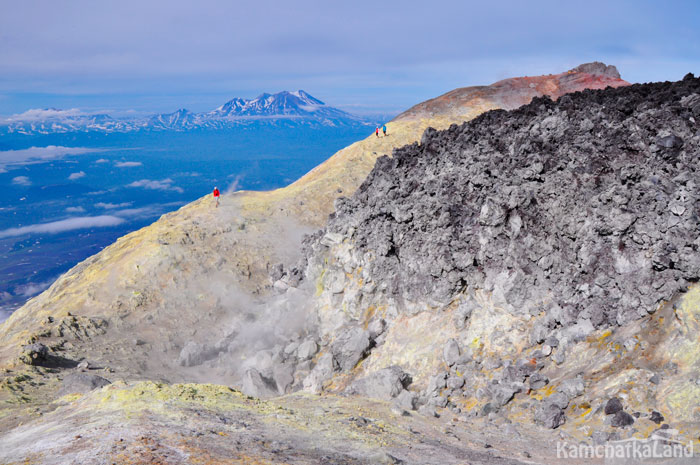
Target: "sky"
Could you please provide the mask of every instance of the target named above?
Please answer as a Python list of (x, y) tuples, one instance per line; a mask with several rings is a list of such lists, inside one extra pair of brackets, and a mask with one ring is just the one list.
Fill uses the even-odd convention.
[(680, 79), (688, 72), (700, 74), (700, 1), (688, 1), (488, 1), (385, 1), (151, 0), (71, 0), (0, 0), (0, 117), (36, 108), (56, 108), (87, 112), (106, 112), (122, 116), (174, 111), (183, 107), (193, 111), (211, 110), (233, 97), (251, 98), (263, 92), (302, 89), (331, 105), (359, 114), (394, 113), (458, 87), (491, 83), (507, 77), (563, 72), (579, 64), (595, 60), (616, 65), (625, 80), (636, 82)]

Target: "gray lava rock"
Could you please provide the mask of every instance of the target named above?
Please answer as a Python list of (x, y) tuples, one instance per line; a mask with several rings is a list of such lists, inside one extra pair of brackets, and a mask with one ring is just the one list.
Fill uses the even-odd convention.
[(595, 445), (602, 445), (608, 442), (610, 437), (610, 433), (603, 431), (594, 431), (591, 436), (592, 440)]
[(447, 388), (452, 389), (459, 389), (463, 387), (465, 383), (465, 379), (459, 376), (451, 376), (447, 379), (446, 384)]
[(372, 373), (352, 383), (346, 391), (351, 394), (360, 395), (378, 399), (389, 400), (398, 396), (411, 383), (411, 377), (398, 366), (391, 366)]
[(664, 418), (662, 414), (661, 414), (657, 411), (652, 411), (651, 416), (650, 414), (649, 420), (657, 424), (661, 424), (664, 420)]
[(374, 340), (378, 337), (383, 334), (386, 328), (386, 323), (384, 319), (379, 318), (374, 320), (369, 324), (367, 328), (369, 332), (370, 339)]
[(359, 361), (365, 357), (370, 349), (371, 345), (370, 332), (356, 327), (341, 333), (333, 343), (331, 349), (335, 358), (343, 371), (348, 371), (355, 367)]
[(459, 345), (455, 339), (451, 339), (446, 342), (443, 352), (443, 355), (445, 362), (448, 366), (454, 365), (458, 360), (461, 354), (460, 350)]
[(443, 396), (432, 397), (428, 402), (428, 405), (439, 408), (443, 408), (447, 406), (448, 402), (448, 401), (447, 397)]
[(417, 401), (416, 394), (410, 391), (404, 390), (397, 395), (394, 403), (400, 408), (408, 411), (415, 410)]
[(563, 380), (556, 390), (565, 394), (569, 400), (579, 396), (584, 393), (584, 380), (580, 377), (575, 377), (577, 378)]
[(189, 340), (183, 348), (180, 353), (177, 361), (179, 365), (189, 367), (199, 365), (215, 357), (219, 351), (215, 348), (211, 347), (206, 344), (200, 344)]
[(277, 387), (274, 382), (264, 377), (255, 369), (249, 368), (244, 375), (241, 390), (243, 393), (249, 396), (263, 399), (277, 396), (278, 392)]
[(34, 343), (27, 345), (23, 346), (21, 353), (19, 357), (20, 361), (28, 365), (39, 365), (47, 359), (48, 353), (48, 347), (41, 343)]
[(369, 463), (380, 465), (399, 465), (404, 463), (403, 461), (385, 452), (380, 451), (373, 454), (369, 457)]
[(604, 408), (604, 413), (607, 415), (615, 414), (623, 410), (623, 406), (621, 401), (618, 397), (614, 397), (609, 399)]
[(556, 392), (548, 397), (545, 402), (555, 405), (560, 409), (564, 409), (568, 407), (569, 401), (568, 397), (564, 393), (560, 392)]
[(522, 391), (522, 387), (515, 383), (500, 383), (495, 385), (490, 385), (488, 389), (493, 403), (498, 407), (502, 407), (512, 400), (515, 394)]
[(301, 344), (297, 341), (293, 341), (286, 345), (284, 349), (284, 354), (288, 356), (295, 354)]
[(83, 394), (110, 384), (110, 381), (97, 375), (84, 373), (72, 373), (63, 378), (62, 385), (57, 394), (60, 396), (78, 393)]
[(428, 386), (425, 393), (429, 396), (438, 396), (441, 390), (447, 387), (446, 381), (448, 377), (448, 373), (443, 372), (436, 375), (432, 376), (429, 380)]
[(540, 389), (547, 385), (549, 381), (547, 377), (539, 373), (535, 373), (530, 376), (528, 380), (530, 388), (534, 390)]
[(611, 426), (616, 427), (625, 427), (631, 425), (635, 422), (634, 417), (628, 413), (621, 410), (614, 414), (612, 419)]
[(550, 429), (554, 429), (560, 426), (566, 422), (566, 416), (564, 410), (552, 403), (544, 403), (536, 412), (534, 418), (535, 422), (540, 425)]
[(313, 340), (307, 340), (298, 347), (297, 352), (297, 356), (300, 360), (304, 360), (311, 359), (318, 351), (318, 347), (317, 343)]
[(277, 389), (278, 393), (281, 395), (288, 393), (294, 382), (294, 367), (288, 364), (278, 363), (273, 368), (273, 380)]
[(657, 145), (664, 148), (670, 149), (681, 148), (683, 145), (683, 139), (675, 135), (671, 135), (664, 137), (657, 139)]
[(304, 389), (316, 393), (322, 391), (323, 383), (331, 378), (335, 371), (339, 370), (339, 365), (332, 354), (326, 353), (321, 356), (309, 375), (303, 380), (303, 385)]
[(419, 413), (424, 416), (431, 417), (437, 417), (439, 416), (435, 407), (431, 405), (425, 404), (427, 405), (423, 405), (418, 409), (418, 413)]
[[(700, 148), (696, 125), (688, 119), (689, 108), (696, 108), (700, 79), (692, 77), (675, 83), (656, 83), (574, 93), (556, 102), (544, 97), (512, 111), (495, 110), (443, 131), (426, 130), (420, 142), (397, 149), (391, 157), (380, 157), (368, 177), (352, 196), (336, 203), (336, 212), (322, 232), (307, 239), (306, 262), (323, 263), (331, 234), (344, 238), (352, 227), (353, 257), (371, 257), (357, 263), (386, 298), (445, 305), (468, 288), (483, 288), (487, 283), (511, 312), (530, 312), (529, 303), (546, 297), (552, 300), (550, 333), (556, 324), (571, 343), (583, 339), (594, 329), (621, 325), (643, 316), (700, 277), (700, 264), (693, 244), (697, 237), (696, 203), (700, 200), (700, 183), (687, 181), (697, 174), (697, 154)], [(556, 347), (544, 332), (533, 339)], [(564, 361), (563, 349), (552, 353), (557, 364)], [(673, 127), (672, 135), (658, 132)]]

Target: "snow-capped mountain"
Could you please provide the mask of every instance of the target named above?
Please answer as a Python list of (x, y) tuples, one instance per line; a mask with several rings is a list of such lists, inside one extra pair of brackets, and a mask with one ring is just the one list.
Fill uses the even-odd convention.
[(0, 133), (35, 134), (44, 134), (78, 132), (127, 132), (143, 128), (143, 123), (136, 120), (115, 119), (106, 114), (83, 114), (75, 110), (60, 110), (52, 108), (39, 110), (30, 110), (22, 114), (11, 117), (4, 120), (0, 119)]
[(43, 134), (77, 132), (128, 132), (142, 130), (162, 131), (167, 130), (183, 131), (202, 129), (223, 129), (232, 127), (261, 125), (306, 126), (329, 126), (370, 125), (369, 121), (328, 105), (300, 89), (295, 92), (283, 91), (276, 94), (264, 93), (254, 99), (235, 98), (209, 112), (195, 113), (182, 109), (166, 114), (157, 114), (147, 118), (125, 119), (117, 119), (105, 114), (84, 114), (76, 110), (59, 110), (55, 109), (33, 110), (0, 121), (0, 133), (33, 134)]
[(166, 114), (160, 114), (152, 116), (146, 123), (145, 128), (166, 130), (171, 129), (178, 129), (183, 130), (196, 128), (200, 125), (196, 114), (192, 113), (185, 109), (180, 109), (172, 113)]
[(302, 90), (294, 92), (284, 91), (273, 95), (264, 93), (252, 100), (235, 98), (207, 114), (212, 117), (225, 117), (229, 118), (252, 117), (302, 117), (316, 119), (359, 119), (343, 111), (326, 105), (322, 102)]

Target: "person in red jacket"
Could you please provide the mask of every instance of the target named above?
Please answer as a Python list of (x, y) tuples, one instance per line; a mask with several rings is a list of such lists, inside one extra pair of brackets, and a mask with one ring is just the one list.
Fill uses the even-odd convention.
[(376, 137), (379, 137), (379, 126), (377, 126), (375, 132)]
[(218, 189), (218, 187), (215, 187), (213, 191), (213, 196), (215, 200), (216, 204), (217, 209), (219, 205), (220, 192)]

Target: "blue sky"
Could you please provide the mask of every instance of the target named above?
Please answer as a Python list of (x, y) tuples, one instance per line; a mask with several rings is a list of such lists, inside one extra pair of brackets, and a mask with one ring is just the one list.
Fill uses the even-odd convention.
[(0, 0), (0, 114), (5, 116), (34, 108), (54, 107), (109, 112), (121, 115), (173, 111), (182, 106), (194, 111), (210, 110), (234, 96), (251, 97), (263, 92), (303, 89), (328, 103), (356, 113), (399, 112), (416, 103), (461, 86), (490, 83), (506, 77), (561, 72), (584, 62), (597, 60), (616, 65), (624, 78), (632, 82), (680, 79), (686, 72), (700, 73), (700, 1), (598, 1), (576, 2), (554, 1), (311, 1), (223, 0), (111, 1)]

